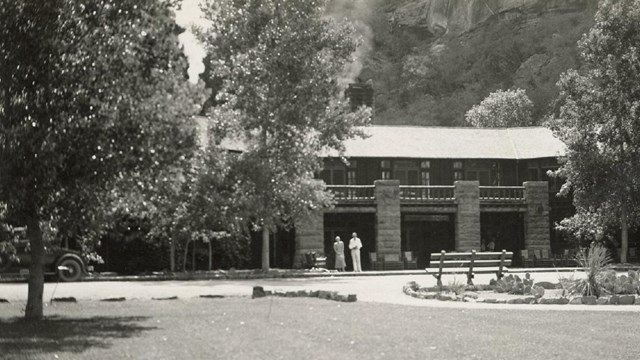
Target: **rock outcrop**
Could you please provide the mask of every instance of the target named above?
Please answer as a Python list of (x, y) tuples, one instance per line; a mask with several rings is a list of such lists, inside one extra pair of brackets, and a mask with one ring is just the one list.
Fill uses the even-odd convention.
[(481, 25), (491, 18), (496, 16), (507, 19), (530, 14), (537, 14), (547, 12), (567, 12), (582, 11), (593, 5), (594, 0), (415, 0), (397, 8), (389, 14), (389, 21), (395, 26), (427, 29), (432, 35), (453, 34), (458, 34), (472, 30)]

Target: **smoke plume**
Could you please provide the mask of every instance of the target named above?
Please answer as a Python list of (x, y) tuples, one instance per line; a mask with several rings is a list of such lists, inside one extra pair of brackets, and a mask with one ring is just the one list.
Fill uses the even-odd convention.
[(360, 43), (352, 55), (353, 62), (346, 65), (344, 70), (339, 80), (340, 85), (345, 87), (350, 83), (355, 83), (362, 70), (364, 60), (373, 48), (373, 33), (371, 29), (367, 24), (371, 17), (375, 1), (371, 0), (331, 0), (327, 7), (327, 15), (339, 21), (347, 20), (352, 24), (355, 29), (355, 36), (359, 37)]

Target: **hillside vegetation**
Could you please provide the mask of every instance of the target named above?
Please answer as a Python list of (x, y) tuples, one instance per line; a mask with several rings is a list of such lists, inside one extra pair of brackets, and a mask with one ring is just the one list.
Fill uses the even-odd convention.
[[(497, 89), (523, 88), (534, 104), (534, 118), (538, 121), (552, 108), (557, 92), (555, 84), (561, 73), (570, 68), (579, 68), (576, 43), (591, 26), (597, 2), (593, 0), (388, 0), (353, 1), (348, 16), (368, 25), (370, 30), (368, 49), (362, 60), (361, 81), (372, 81), (375, 91), (375, 123), (453, 126), (468, 126), (464, 122), (464, 113)], [(367, 12), (358, 7), (366, 6)]]

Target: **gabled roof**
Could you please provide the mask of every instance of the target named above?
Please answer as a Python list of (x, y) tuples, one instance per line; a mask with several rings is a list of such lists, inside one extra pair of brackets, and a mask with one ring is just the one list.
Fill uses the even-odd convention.
[[(553, 136), (551, 130), (543, 127), (501, 128), (468, 128), (372, 125), (364, 130), (370, 137), (362, 139), (352, 139), (345, 142), (345, 157), (409, 158), (454, 159), (527, 159), (564, 156), (565, 146), (561, 141)], [(329, 152), (324, 156), (338, 156), (337, 152)]]

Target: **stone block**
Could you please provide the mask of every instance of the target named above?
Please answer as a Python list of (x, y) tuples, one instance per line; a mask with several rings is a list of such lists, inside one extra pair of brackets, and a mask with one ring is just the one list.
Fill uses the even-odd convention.
[(524, 298), (513, 298), (515, 299), (511, 299), (507, 300), (507, 304), (524, 304), (526, 303)]
[(357, 300), (357, 295), (355, 294), (349, 294), (347, 298), (347, 301), (350, 302), (356, 302)]
[(636, 300), (635, 296), (631, 295), (623, 295), (619, 297), (619, 304), (622, 305), (632, 305), (634, 304)]
[(596, 302), (597, 305), (607, 305), (609, 303), (609, 299), (605, 297), (601, 297), (597, 299)]
[(259, 286), (255, 286), (253, 287), (252, 298), (258, 298), (265, 297), (266, 295), (264, 290), (263, 287)]
[(569, 304), (575, 305), (579, 305), (583, 304), (583, 298), (581, 297), (575, 297), (570, 299)]
[(586, 305), (596, 305), (597, 303), (597, 298), (594, 296), (583, 296), (582, 299), (582, 303)]
[(613, 305), (618, 305), (620, 297), (617, 295), (613, 295), (609, 297), (608, 304)]

